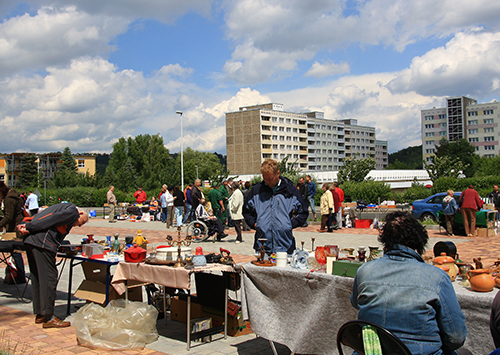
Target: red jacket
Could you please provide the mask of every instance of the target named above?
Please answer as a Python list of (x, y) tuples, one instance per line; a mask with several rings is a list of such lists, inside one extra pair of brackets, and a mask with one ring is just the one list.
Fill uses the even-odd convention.
[(339, 199), (340, 203), (344, 202), (344, 194), (343, 190), (339, 187), (335, 187), (335, 193), (336, 191), (339, 196)]
[(146, 195), (145, 191), (141, 190), (139, 190), (134, 193), (134, 197), (136, 198), (136, 202), (139, 204), (143, 204), (147, 199), (147, 195)]
[(340, 201), (339, 194), (334, 190), (330, 190), (331, 194), (332, 192), (334, 203), (334, 212), (337, 213), (339, 211), (340, 207)]
[(475, 210), (480, 210), (484, 203), (480, 198), (478, 192), (474, 189), (468, 188), (462, 192), (460, 199), (462, 199), (462, 203), (460, 207), (461, 208), (471, 208)]

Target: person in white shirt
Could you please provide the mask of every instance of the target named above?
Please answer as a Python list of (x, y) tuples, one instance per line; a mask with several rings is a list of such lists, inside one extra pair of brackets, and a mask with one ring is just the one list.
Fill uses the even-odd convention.
[(34, 216), (37, 212), (38, 213), (39, 206), (38, 201), (38, 196), (31, 191), (25, 203), (25, 206), (28, 206), (28, 209), (30, 213), (30, 216)]
[(242, 213), (244, 200), (243, 194), (239, 188), (238, 182), (234, 182), (231, 184), (232, 194), (229, 200), (229, 205), (230, 215), (235, 229), (237, 233), (237, 237), (235, 243), (239, 243), (243, 242), (242, 235), (242, 222), (244, 218)]

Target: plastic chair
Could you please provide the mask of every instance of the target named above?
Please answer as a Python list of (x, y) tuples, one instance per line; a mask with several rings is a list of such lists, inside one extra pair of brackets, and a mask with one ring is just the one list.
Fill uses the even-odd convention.
[(383, 354), (400, 355), (411, 355), (411, 353), (403, 342), (388, 330), (374, 323), (360, 320), (353, 320), (342, 325), (337, 334), (337, 346), (339, 354), (343, 355), (342, 345), (348, 346), (358, 353), (363, 355), (365, 354), (364, 350), (362, 332), (362, 326), (369, 325), (376, 328), (381, 344)]

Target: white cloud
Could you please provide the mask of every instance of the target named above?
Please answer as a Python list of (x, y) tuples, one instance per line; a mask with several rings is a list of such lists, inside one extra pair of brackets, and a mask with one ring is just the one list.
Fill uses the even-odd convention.
[(231, 80), (244, 85), (262, 82), (276, 75), (286, 75), (286, 71), (295, 70), (298, 61), (310, 60), (321, 50), (334, 50), (354, 44), (361, 45), (383, 45), (403, 52), (407, 46), (425, 38), (446, 37), (460, 30), (473, 29), (478, 22), (490, 29), (499, 29), (500, 3), (487, 0), (477, 0), (472, 3), (467, 0), (445, 0), (441, 1), (427, 0), (416, 1), (406, 0), (377, 0), (358, 2), (354, 12), (348, 15), (344, 12), (346, 3), (337, 1), (326, 1), (306, 2), (299, 0), (242, 0), (237, 2), (225, 1), (227, 35), (236, 45), (231, 59), (227, 61), (222, 74), (222, 79)]
[(121, 18), (98, 15), (91, 15), (73, 7), (66, 7), (58, 10), (52, 7), (41, 7), (34, 17), (27, 14), (9, 19), (0, 24), (0, 76), (10, 75), (18, 71), (32, 70), (36, 71), (49, 66), (65, 65), (71, 60), (84, 55), (93, 56), (99, 54), (107, 55), (113, 48), (109, 43), (113, 37), (126, 30), (128, 21)]
[(311, 67), (304, 75), (307, 76), (311, 76), (316, 78), (320, 78), (329, 76), (333, 76), (338, 74), (342, 74), (349, 73), (350, 69), (349, 64), (345, 63), (337, 64), (330, 62), (324, 64), (318, 63), (320, 62), (315, 61)]
[(409, 68), (402, 71), (387, 85), (392, 92), (403, 92), (414, 91), (423, 95), (470, 95), (482, 97), (489, 95), (496, 95), (500, 93), (497, 83), (500, 78), (500, 63), (498, 59), (500, 55), (500, 32), (479, 32), (459, 33), (443, 47), (433, 49), (421, 56), (413, 59)]

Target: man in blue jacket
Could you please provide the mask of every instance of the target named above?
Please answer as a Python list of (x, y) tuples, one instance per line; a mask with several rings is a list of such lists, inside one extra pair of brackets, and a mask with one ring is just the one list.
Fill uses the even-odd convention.
[(254, 247), (256, 251), (260, 250), (261, 245), (258, 239), (262, 238), (266, 239), (264, 246), (266, 252), (270, 254), (277, 252), (286, 252), (291, 255), (295, 249), (295, 239), (292, 233), (292, 229), (303, 225), (307, 219), (308, 212), (307, 206), (298, 190), (289, 179), (280, 176), (280, 172), (278, 168), (278, 163), (272, 159), (266, 159), (261, 166), (261, 172), (263, 181), (255, 185), (251, 190), (245, 200), (243, 210), (243, 215), (248, 225), (252, 228), (256, 230), (255, 236)]

